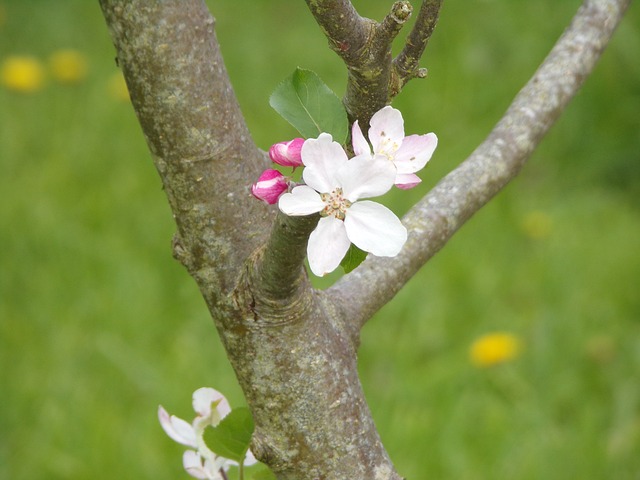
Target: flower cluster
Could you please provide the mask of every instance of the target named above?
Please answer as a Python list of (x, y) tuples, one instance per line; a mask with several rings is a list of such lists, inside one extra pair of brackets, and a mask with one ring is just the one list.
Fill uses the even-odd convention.
[[(212, 388), (200, 388), (193, 393), (193, 407), (196, 413), (196, 417), (191, 424), (179, 418), (169, 414), (163, 407), (159, 406), (158, 415), (161, 426), (170, 438), (179, 443), (191, 448), (183, 453), (183, 465), (187, 473), (195, 478), (210, 480), (222, 480), (227, 477), (222, 475), (221, 471), (226, 471), (234, 462), (226, 458), (218, 456), (210, 450), (204, 441), (203, 437), (205, 429), (210, 426), (215, 427), (231, 410), (228, 402), (222, 394)], [(257, 461), (249, 450), (244, 462), (245, 466), (254, 465)]]
[(422, 181), (416, 174), (430, 159), (437, 145), (437, 138), (435, 134), (405, 136), (402, 113), (387, 105), (371, 117), (368, 142), (356, 120), (352, 128), (352, 144), (355, 155), (350, 160), (340, 144), (334, 141), (330, 134), (322, 133), (316, 138), (298, 139), (273, 145), (269, 152), (270, 158), (281, 166), (305, 167), (302, 174), (304, 184), (295, 186), (288, 192), (292, 183), (276, 170), (266, 170), (252, 188), (253, 195), (270, 204), (278, 203), (279, 209), (289, 216), (302, 216), (319, 213), (321, 217), (315, 230), (311, 233), (307, 248), (307, 255), (311, 270), (315, 275), (322, 276), (336, 269), (352, 244), (364, 251), (377, 256), (392, 257), (399, 253), (407, 238), (407, 231), (395, 214), (383, 205), (365, 199), (382, 195), (389, 191), (394, 185), (402, 189), (412, 188)]
[[(264, 171), (256, 183), (252, 185), (251, 192), (257, 198), (269, 204), (275, 204), (279, 198), (289, 187), (289, 180), (281, 173), (277, 170), (273, 169), (269, 169)], [(303, 138), (296, 138), (288, 142), (282, 142), (274, 144), (269, 151), (270, 159), (275, 163), (282, 166), (295, 168), (303, 165), (301, 154), (302, 147), (305, 141)]]

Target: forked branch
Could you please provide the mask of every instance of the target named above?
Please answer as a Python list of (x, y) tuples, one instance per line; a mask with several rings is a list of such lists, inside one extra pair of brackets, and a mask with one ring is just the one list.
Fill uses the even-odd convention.
[(532, 78), (518, 94), (505, 114), (487, 138), (459, 167), (444, 178), (441, 182), (407, 213), (403, 220), (409, 231), (409, 239), (400, 255), (392, 259), (372, 257), (326, 292), (347, 308), (346, 317), (355, 323), (355, 329), (362, 325), (379, 309), (388, 302), (435, 253), (440, 250), (460, 227), (519, 173), (525, 162), (575, 94), (594, 67), (629, 5), (631, 0), (585, 0), (571, 23)]
[(398, 92), (392, 93), (392, 64), (391, 45), (402, 27), (411, 16), (412, 8), (409, 2), (405, 0), (395, 2), (381, 23), (360, 16), (349, 0), (306, 0), (311, 12), (327, 37), (332, 48), (344, 61), (348, 71), (347, 87), (343, 101), (351, 122), (358, 120), (362, 128), (367, 128), (371, 115), (389, 103), (391, 99)]

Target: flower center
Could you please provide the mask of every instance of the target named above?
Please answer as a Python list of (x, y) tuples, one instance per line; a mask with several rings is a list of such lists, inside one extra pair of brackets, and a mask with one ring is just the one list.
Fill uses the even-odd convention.
[(319, 214), (324, 217), (333, 216), (338, 219), (343, 220), (345, 219), (346, 210), (353, 204), (350, 201), (344, 198), (342, 188), (337, 187), (330, 193), (322, 193), (321, 198), (326, 205)]
[(387, 156), (389, 160), (393, 161), (396, 153), (400, 147), (400, 144), (399, 144), (391, 138), (387, 136), (383, 130), (380, 134), (381, 140), (378, 145), (378, 153)]

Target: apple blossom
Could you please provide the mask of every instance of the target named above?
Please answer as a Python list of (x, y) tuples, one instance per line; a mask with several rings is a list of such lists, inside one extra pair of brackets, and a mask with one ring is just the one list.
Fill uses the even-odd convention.
[(297, 186), (292, 191), (281, 196), (278, 204), (281, 211), (287, 215), (298, 216), (320, 213), (322, 218), (308, 240), (307, 252), (310, 268), (315, 275), (322, 276), (336, 269), (352, 243), (361, 249), (374, 255), (391, 257), (397, 255), (406, 241), (407, 231), (395, 214), (382, 205), (375, 202), (358, 200), (384, 194), (392, 187), (396, 178), (396, 167), (382, 155), (360, 155), (349, 160), (341, 146), (333, 140), (331, 134), (323, 133), (316, 139), (307, 139), (302, 148), (301, 155), (304, 166), (303, 177), (306, 185)]
[[(220, 470), (227, 470), (230, 465), (238, 465), (231, 460), (217, 455), (211, 451), (204, 441), (203, 437), (205, 429), (210, 426), (215, 427), (231, 410), (228, 402), (222, 394), (212, 388), (200, 388), (193, 393), (193, 408), (197, 415), (191, 424), (173, 415), (171, 415), (160, 405), (158, 409), (158, 416), (161, 426), (171, 439), (194, 450), (186, 450), (183, 456), (183, 465), (188, 474), (195, 478), (211, 480), (224, 480)], [(249, 450), (244, 461), (244, 465), (254, 465), (257, 461)]]
[(262, 173), (257, 182), (252, 185), (251, 192), (255, 198), (263, 201), (268, 204), (275, 204), (282, 193), (288, 189), (288, 183), (286, 178), (280, 171), (273, 169), (267, 169)]
[(283, 166), (298, 167), (303, 165), (300, 152), (304, 143), (305, 139), (301, 138), (296, 138), (287, 142), (280, 142), (271, 146), (269, 150), (269, 156), (274, 163)]
[(433, 133), (422, 135), (412, 135), (405, 137), (404, 130), (404, 121), (400, 111), (390, 106), (386, 106), (373, 115), (370, 121), (370, 128), (368, 134), (370, 145), (365, 138), (356, 120), (352, 126), (352, 142), (355, 155), (363, 155), (367, 154), (371, 156), (383, 155), (393, 162), (397, 170), (395, 184), (399, 188), (410, 189), (422, 181), (415, 173), (423, 168), (430, 159), (434, 152), (438, 142), (437, 136)]

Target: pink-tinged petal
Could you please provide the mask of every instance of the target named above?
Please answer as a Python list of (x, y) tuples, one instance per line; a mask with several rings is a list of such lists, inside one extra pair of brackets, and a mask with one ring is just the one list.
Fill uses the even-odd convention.
[(216, 402), (216, 409), (220, 419), (225, 417), (231, 410), (230, 406), (226, 398), (218, 391), (212, 388), (207, 387), (203, 387), (198, 389), (193, 393), (192, 404), (195, 412), (202, 417), (210, 417), (212, 413), (212, 405)]
[(251, 191), (254, 197), (267, 203), (268, 204), (275, 204), (280, 196), (288, 189), (288, 183), (286, 179), (279, 171), (272, 169), (265, 170), (256, 183), (252, 184)]
[(360, 128), (357, 120), (353, 123), (352, 130), (352, 144), (354, 152), (356, 156), (369, 154), (368, 155), (372, 154), (370, 145), (365, 138)]
[(337, 185), (335, 178), (335, 174), (338, 169), (348, 161), (347, 155), (339, 144), (333, 140), (330, 134), (323, 133), (316, 139), (309, 139), (305, 141), (301, 153), (303, 162), (306, 167), (303, 172), (303, 178), (306, 184), (317, 191), (323, 193), (327, 193), (333, 190)]
[(196, 451), (188, 450), (183, 453), (183, 466), (186, 472), (192, 477), (204, 480), (213, 480), (222, 479), (221, 475), (217, 472), (214, 472), (205, 465), (201, 456)]
[(409, 174), (399, 174), (396, 176), (395, 183), (396, 187), (401, 189), (406, 190), (410, 189), (418, 185), (422, 180), (416, 175), (411, 173)]
[(414, 173), (422, 169), (431, 158), (437, 146), (438, 142), (437, 136), (433, 133), (422, 135), (413, 135), (405, 137), (400, 148), (395, 155), (394, 161), (399, 173)]
[(374, 153), (382, 153), (389, 150), (390, 144), (396, 144), (399, 148), (404, 137), (404, 123), (402, 115), (400, 111), (389, 106), (386, 106), (374, 114), (370, 122), (369, 138), (373, 147)]
[(319, 212), (326, 206), (318, 193), (313, 189), (307, 186), (303, 185), (294, 188), (291, 193), (287, 193), (281, 196), (278, 205), (281, 211), (287, 215), (292, 216), (304, 216)]
[(311, 271), (318, 276), (323, 276), (335, 270), (339, 265), (350, 246), (350, 242), (347, 236), (343, 221), (331, 216), (321, 218), (315, 230), (311, 233), (308, 244), (307, 250), (307, 254)]
[(369, 201), (356, 202), (348, 209), (344, 223), (349, 240), (361, 249), (377, 256), (392, 257), (399, 253), (407, 239), (407, 230), (392, 211), (380, 204)]
[(367, 198), (382, 195), (391, 189), (395, 181), (396, 175), (396, 169), (392, 162), (383, 156), (376, 155), (373, 159), (364, 155), (353, 158), (337, 172), (338, 180), (343, 189), (343, 194), (349, 201), (354, 202), (360, 198)]
[(274, 163), (284, 166), (297, 167), (303, 165), (301, 157), (301, 149), (305, 140), (302, 138), (296, 138), (287, 142), (280, 142), (271, 146), (269, 150), (269, 156)]
[(195, 448), (197, 444), (195, 432), (192, 426), (184, 420), (174, 416), (170, 416), (166, 410), (161, 406), (159, 406), (158, 413), (158, 417), (161, 425), (166, 434), (172, 439), (180, 444)]

